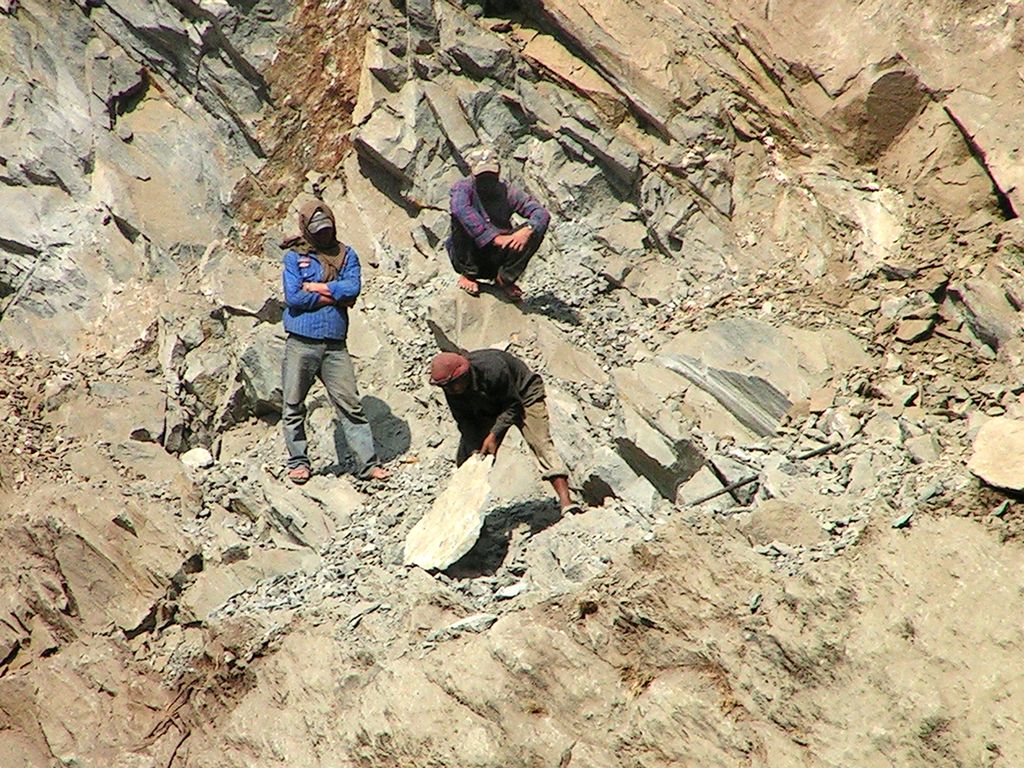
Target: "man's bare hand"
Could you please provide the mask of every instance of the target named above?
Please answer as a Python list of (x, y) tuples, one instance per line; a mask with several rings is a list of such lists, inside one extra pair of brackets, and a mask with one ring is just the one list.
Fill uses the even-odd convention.
[(307, 282), (302, 284), (302, 289), (308, 292), (316, 293), (329, 298), (333, 298), (329, 288), (326, 283), (318, 282)]
[(500, 442), (495, 434), (489, 433), (485, 438), (481, 446), (480, 451), (481, 455), (496, 455), (496, 454), (500, 445)]
[(500, 248), (507, 248), (515, 252), (522, 252), (525, 248), (529, 240), (533, 230), (527, 226), (509, 234), (499, 234), (493, 239), (493, 244)]
[(524, 227), (513, 232), (509, 237), (509, 242), (507, 247), (514, 252), (521, 252), (526, 248), (533, 230), (528, 227)]

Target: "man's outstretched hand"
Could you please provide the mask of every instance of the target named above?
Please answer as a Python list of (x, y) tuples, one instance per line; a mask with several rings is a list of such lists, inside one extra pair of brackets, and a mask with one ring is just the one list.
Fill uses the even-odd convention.
[(491, 455), (496, 455), (500, 442), (497, 437), (497, 436), (492, 433), (488, 433), (482, 444), (479, 452), (484, 456)]

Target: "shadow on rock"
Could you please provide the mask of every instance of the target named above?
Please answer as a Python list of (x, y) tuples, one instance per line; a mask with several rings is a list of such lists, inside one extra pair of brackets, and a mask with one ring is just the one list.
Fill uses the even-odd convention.
[[(370, 424), (378, 457), (385, 464), (406, 453), (411, 445), (411, 432), (407, 422), (394, 414), (387, 403), (371, 395), (362, 399), (363, 410)], [(337, 416), (334, 422), (334, 438), (337, 455), (342, 461), (325, 469), (327, 473), (338, 474), (351, 473), (355, 471), (355, 462), (344, 435), (341, 417)]]
[(540, 314), (554, 320), (574, 326), (580, 325), (580, 318), (577, 310), (556, 295), (549, 291), (536, 294), (528, 294), (521, 305), (524, 313), (529, 314)]
[(479, 539), (470, 551), (444, 572), (453, 579), (468, 579), (493, 575), (503, 564), (508, 554), (513, 531), (524, 523), (529, 529), (528, 536), (533, 536), (561, 519), (561, 511), (554, 501), (528, 500), (492, 510), (485, 519)]
[(418, 208), (410, 202), (405, 193), (409, 182), (389, 172), (379, 164), (370, 160), (360, 153), (358, 159), (359, 168), (364, 177), (370, 181), (374, 187), (389, 199), (393, 203), (412, 217), (417, 216), (419, 212)]
[(363, 397), (363, 407), (371, 426), (380, 459), (385, 463), (405, 454), (409, 450), (411, 443), (411, 432), (407, 421), (395, 415), (391, 410), (389, 405), (381, 399), (371, 396)]

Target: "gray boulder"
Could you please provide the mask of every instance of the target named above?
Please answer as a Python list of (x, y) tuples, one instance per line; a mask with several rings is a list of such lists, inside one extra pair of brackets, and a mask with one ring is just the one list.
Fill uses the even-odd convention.
[(242, 350), (238, 357), (239, 376), (244, 388), (244, 399), (246, 410), (257, 415), (272, 413), (280, 413), (282, 405), (281, 374), (284, 351), (285, 336), (281, 327), (276, 324), (264, 323), (257, 326), (243, 342)]

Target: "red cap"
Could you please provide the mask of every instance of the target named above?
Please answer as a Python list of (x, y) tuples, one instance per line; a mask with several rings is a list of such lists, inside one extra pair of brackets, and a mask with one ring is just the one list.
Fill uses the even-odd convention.
[(464, 375), (469, 371), (470, 365), (469, 359), (459, 354), (448, 352), (441, 352), (434, 357), (431, 364), (430, 384), (439, 386), (443, 386)]

